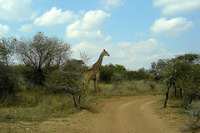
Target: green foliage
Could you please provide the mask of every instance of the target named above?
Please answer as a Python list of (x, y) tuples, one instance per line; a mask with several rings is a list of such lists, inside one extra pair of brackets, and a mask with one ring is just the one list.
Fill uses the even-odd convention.
[(80, 88), (82, 84), (82, 72), (85, 66), (84, 65), (82, 61), (78, 60), (70, 60), (66, 62), (62, 68), (58, 69), (55, 70), (50, 73), (47, 77), (48, 77), (46, 83), (47, 86), (68, 86), (73, 88), (76, 87)]
[(157, 95), (162, 94), (164, 88), (162, 84), (159, 84), (153, 81), (149, 81), (141, 80), (140, 81), (136, 80), (131, 80), (133, 81), (128, 81), (116, 82), (112, 84), (108, 84), (104, 83), (100, 84), (100, 86), (102, 89), (102, 95), (107, 97), (114, 96), (128, 96), (139, 95), (150, 94)]
[(0, 62), (0, 97), (1, 101), (5, 101), (8, 98), (13, 98), (15, 94), (15, 90), (17, 87), (17, 78), (12, 69), (12, 68)]
[(64, 94), (52, 94), (46, 93), (43, 91), (38, 91), (41, 89), (35, 89), (34, 91), (32, 90), (25, 91), (18, 93), (18, 96), (14, 102), (13, 101), (14, 105), (12, 106), (1, 106), (0, 113), (0, 122), (9, 122), (28, 121), (42, 121), (55, 117), (65, 117), (74, 112), (76, 112), (76, 110), (73, 106), (73, 104), (72, 99), (68, 96)]
[[(68, 86), (74, 88), (82, 88), (82, 81), (83, 77), (82, 73), (87, 67), (81, 60), (69, 59), (70, 50), (70, 46), (66, 43), (56, 38), (46, 36), (42, 33), (37, 33), (31, 40), (18, 40), (10, 38), (0, 40), (0, 100), (3, 101), (0, 105), (2, 107), (0, 110), (0, 121), (26, 121), (45, 120), (50, 117), (61, 117), (66, 116), (74, 111), (72, 99), (62, 92), (60, 93), (50, 93), (54, 92), (53, 87), (56, 86)], [(196, 92), (200, 92), (200, 54), (184, 54), (171, 59), (161, 59), (156, 62), (152, 63), (152, 67), (150, 71), (143, 68), (138, 70), (133, 71), (127, 70), (123, 65), (113, 65), (113, 64), (102, 66), (100, 73), (100, 79), (103, 83), (99, 84), (102, 91), (101, 95), (97, 96), (91, 95), (93, 93), (89, 93), (87, 97), (83, 100), (84, 104), (89, 104), (90, 102), (98, 97), (104, 96), (108, 97), (113, 96), (125, 96), (143, 94), (160, 94), (164, 92), (163, 88), (167, 88), (159, 83), (152, 80), (152, 75), (158, 76), (163, 82), (171, 76), (175, 76), (176, 78), (178, 88), (183, 88), (185, 96), (196, 94)], [(19, 64), (15, 65), (11, 65), (12, 55), (16, 55), (18, 54), (22, 62), (17, 61)], [(82, 59), (88, 60), (86, 56)]]
[(1, 102), (4, 102), (6, 100), (11, 99), (13, 98), (15, 94), (15, 90), (17, 87), (17, 77), (14, 72), (13, 69), (10, 64), (11, 55), (13, 54), (14, 47), (13, 43), (13, 39), (9, 38), (7, 39), (4, 38), (0, 39), (0, 98)]
[(179, 88), (183, 89), (183, 103), (184, 107), (187, 107), (198, 94), (200, 94), (200, 55), (196, 54), (184, 54), (186, 55), (181, 55), (171, 59), (165, 60), (160, 60), (156, 63), (153, 63), (152, 66), (152, 71), (158, 71), (162, 78), (162, 80), (169, 82), (170, 77), (174, 77), (175, 78), (176, 86)]
[(180, 60), (188, 63), (191, 64), (198, 60), (200, 60), (200, 55), (196, 54), (184, 54), (186, 55), (181, 55), (177, 57), (177, 60)]
[(197, 64), (189, 64), (185, 62), (179, 62), (175, 64), (175, 66), (177, 73), (176, 71), (178, 86), (181, 86), (179, 87), (184, 88), (186, 92), (191, 93), (197, 90), (200, 91), (200, 66)]
[(51, 38), (44, 35), (43, 33), (39, 32), (34, 36), (32, 40), (27, 40), (29, 41), (24, 40), (20, 40), (16, 41), (17, 47), (17, 52), (20, 56), (21, 60), (25, 65), (29, 67), (27, 73), (29, 73), (30, 77), (28, 78), (32, 79), (30, 81), (34, 84), (39, 85), (43, 85), (44, 82), (46, 78), (46, 73), (52, 67), (56, 66), (58, 67), (64, 63), (68, 58), (68, 56), (70, 52), (70, 48), (68, 44), (63, 42), (56, 38)]
[(100, 80), (103, 81), (107, 82), (111, 82), (112, 77), (114, 73), (113, 67), (115, 66), (112, 65), (104, 65), (106, 66), (102, 66), (100, 73)]
[(108, 65), (102, 66), (100, 76), (101, 81), (107, 82), (111, 82), (127, 80), (138, 80), (149, 79), (150, 76), (148, 70), (147, 72), (144, 68), (137, 70), (139, 71), (130, 71), (126, 70), (126, 68), (124, 66), (120, 65), (113, 65), (112, 64)]
[(128, 80), (145, 80), (143, 79), (147, 80), (151, 77), (150, 76), (149, 72), (148, 72), (144, 69), (140, 69), (137, 71), (127, 71), (126, 74)]
[(102, 66), (101, 73), (100, 72), (100, 77), (101, 81), (108, 82), (112, 82), (125, 80), (126, 68), (124, 66), (120, 65), (113, 65), (112, 64), (108, 65)]
[(156, 62), (153, 62), (152, 64), (151, 71), (155, 73), (156, 72), (158, 72), (161, 76), (164, 80), (172, 75), (176, 74), (180, 79), (180, 77), (188, 74), (191, 69), (190, 67), (193, 65), (198, 64), (200, 63), (200, 55), (196, 54), (184, 54), (186, 55), (181, 55), (171, 59), (160, 59)]
[(16, 39), (10, 38), (1, 38), (0, 41), (0, 61), (5, 64), (8, 65), (10, 63), (12, 55), (14, 54), (15, 46), (14, 44), (15, 40)]

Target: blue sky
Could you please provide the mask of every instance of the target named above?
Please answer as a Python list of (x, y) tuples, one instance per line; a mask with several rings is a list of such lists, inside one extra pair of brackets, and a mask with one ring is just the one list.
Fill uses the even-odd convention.
[(80, 52), (86, 53), (90, 58), (88, 65), (94, 62), (103, 48), (107, 49), (111, 56), (104, 59), (104, 64), (112, 63), (125, 65), (128, 69), (137, 69), (143, 67), (148, 68), (151, 62), (155, 61), (160, 58), (169, 58), (180, 54), (192, 52), (200, 53), (200, 40), (199, 36), (200, 26), (200, 0), (119, 0), (60, 0), (0, 0), (0, 37), (14, 36), (19, 37), (26, 37), (30, 38), (37, 32), (41, 31), (50, 36), (56, 36), (70, 44), (73, 52), (71, 56), (74, 58), (80, 58)]

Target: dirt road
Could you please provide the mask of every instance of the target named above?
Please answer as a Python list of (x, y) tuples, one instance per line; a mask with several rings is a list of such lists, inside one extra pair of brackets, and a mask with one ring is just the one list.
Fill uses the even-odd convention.
[(179, 131), (173, 127), (170, 127), (168, 123), (161, 119), (155, 114), (153, 109), (152, 104), (156, 101), (154, 97), (147, 96), (145, 97), (139, 97), (119, 98), (115, 98), (108, 100), (103, 101), (99, 106), (100, 111), (97, 113), (92, 113), (85, 111), (71, 117), (65, 120), (61, 119), (45, 122), (40, 124), (39, 128), (41, 132), (45, 132), (51, 133), (49, 132), (64, 133), (179, 133)]

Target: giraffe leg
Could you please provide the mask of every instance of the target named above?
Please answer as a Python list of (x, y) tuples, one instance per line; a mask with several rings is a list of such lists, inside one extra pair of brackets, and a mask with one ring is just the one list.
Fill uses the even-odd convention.
[(81, 103), (80, 105), (81, 100), (80, 99), (80, 95), (76, 95), (76, 101), (78, 110), (79, 109), (81, 109)]
[(99, 72), (96, 77), (96, 86), (98, 93), (100, 93), (100, 89), (98, 85), (99, 80), (100, 76)]
[(89, 80), (85, 80), (84, 82), (84, 86), (83, 93), (87, 95), (88, 93), (89, 86), (90, 82)]
[(83, 90), (85, 91), (87, 87), (87, 84), (86, 86), (87, 82), (88, 81), (84, 80), (83, 85)]
[(170, 87), (167, 88), (166, 96), (164, 104), (164, 108), (168, 107), (167, 106), (167, 104), (169, 96), (169, 91)]
[(100, 93), (100, 90), (98, 86), (98, 79), (94, 80), (95, 91), (96, 93)]
[(94, 87), (95, 93), (98, 93), (97, 88), (96, 79), (94, 79)]
[(191, 105), (193, 100), (193, 95), (190, 95), (189, 101), (189, 105)]
[(79, 95), (78, 98), (78, 103), (80, 106), (81, 102), (81, 95)]
[(177, 96), (177, 90), (176, 85), (173, 85), (174, 89), (174, 94), (176, 98)]
[(73, 96), (73, 99), (75, 108), (77, 108), (76, 98), (74, 94)]
[(96, 80), (96, 87), (99, 94), (101, 91), (98, 85), (98, 80)]

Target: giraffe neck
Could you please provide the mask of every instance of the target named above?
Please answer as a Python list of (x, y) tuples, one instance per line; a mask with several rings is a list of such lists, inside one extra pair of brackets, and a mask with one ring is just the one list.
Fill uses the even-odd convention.
[(97, 64), (101, 65), (103, 60), (103, 56), (104, 57), (102, 53), (99, 57), (99, 58), (97, 62)]
[(101, 66), (103, 59), (104, 55), (102, 53), (99, 57), (99, 58), (95, 64), (93, 65), (93, 69), (99, 70)]

